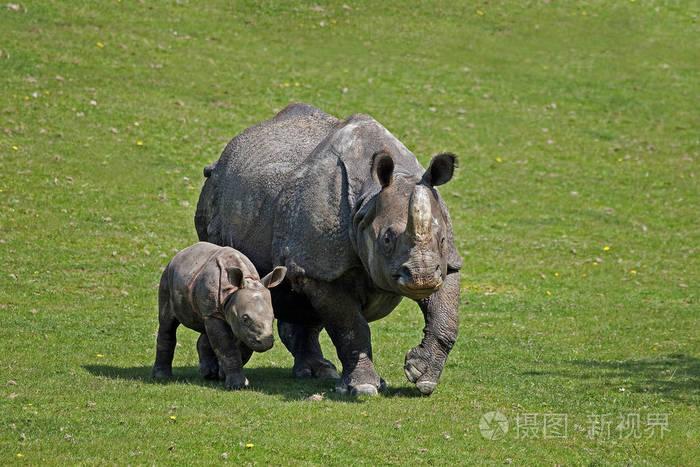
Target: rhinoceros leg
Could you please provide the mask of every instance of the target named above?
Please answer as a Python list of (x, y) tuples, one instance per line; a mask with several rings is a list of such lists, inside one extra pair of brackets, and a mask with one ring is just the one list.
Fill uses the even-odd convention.
[(338, 352), (338, 356), (341, 361), (343, 370), (340, 380), (336, 385), (336, 390), (341, 393), (349, 393), (355, 395), (375, 395), (386, 387), (383, 381), (377, 374), (372, 361), (371, 339), (369, 325), (359, 311), (359, 306), (357, 311), (352, 312), (341, 321), (334, 321), (327, 326), (327, 330)]
[(372, 354), (370, 330), (368, 323), (361, 313), (361, 306), (357, 299), (342, 285), (315, 281), (310, 281), (304, 289), (319, 316), (323, 319), (324, 325), (336, 348), (338, 356), (342, 364), (342, 374), (336, 386), (336, 390), (341, 393), (349, 393), (355, 395), (377, 395), (380, 390), (384, 390), (386, 386), (375, 370), (372, 360)]
[(410, 350), (406, 356), (404, 368), (407, 379), (415, 385), (423, 395), (430, 395), (436, 386), (448, 355), (456, 340), (458, 331), (458, 305), (460, 284), (459, 279), (459, 272), (455, 271), (447, 275), (445, 282), (439, 290), (427, 298), (417, 301), (424, 315), (426, 325), (424, 329), (424, 337), (420, 345)]
[(209, 339), (206, 333), (202, 333), (197, 342), (197, 349), (199, 357), (199, 369), (202, 375), (206, 379), (217, 379), (219, 372), (219, 365), (218, 360), (214, 351), (210, 344)]
[(229, 325), (223, 320), (217, 318), (207, 317), (204, 322), (207, 335), (212, 348), (219, 360), (220, 366), (225, 376), (225, 387), (230, 390), (246, 388), (249, 383), (242, 370), (242, 359), (237, 340), (233, 334)]
[(162, 280), (160, 287), (159, 294), (159, 326), (157, 335), (156, 356), (152, 372), (153, 378), (168, 378), (172, 377), (172, 364), (176, 342), (176, 331), (180, 323), (174, 315), (167, 287)]
[(324, 358), (322, 352), (319, 342), (319, 334), (323, 327), (322, 325), (305, 325), (286, 322), (278, 319), (278, 332), (282, 341), (286, 347), (294, 357), (294, 364), (292, 372), (294, 378), (306, 378), (313, 377), (320, 378), (337, 379), (339, 376), (335, 367), (331, 362)]
[(252, 355), (253, 351), (253, 350), (248, 347), (248, 346), (241, 342), (240, 341), (238, 345), (241, 356), (241, 362), (243, 367), (250, 359)]
[[(239, 350), (241, 354), (241, 365), (244, 366), (250, 359), (254, 350), (251, 349), (243, 343), (239, 341), (238, 346)], [(222, 365), (219, 365), (219, 369), (218, 378), (220, 380), (225, 381), (226, 377)]]

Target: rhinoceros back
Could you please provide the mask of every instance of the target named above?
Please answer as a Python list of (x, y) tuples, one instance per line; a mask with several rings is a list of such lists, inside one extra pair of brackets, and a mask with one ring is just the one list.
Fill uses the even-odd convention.
[(195, 223), (200, 240), (233, 247), (244, 253), (261, 271), (273, 268), (270, 246), (272, 241), (276, 198), (288, 178), (332, 129), (339, 120), (308, 104), (291, 104), (273, 118), (245, 130), (234, 138), (226, 147), (217, 162), (205, 170), (210, 174), (201, 193), (195, 217)]

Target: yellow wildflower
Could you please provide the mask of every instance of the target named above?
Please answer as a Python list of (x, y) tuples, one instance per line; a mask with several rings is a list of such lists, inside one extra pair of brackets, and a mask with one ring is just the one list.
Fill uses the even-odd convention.
[(637, 271), (633, 269), (631, 271), (630, 269), (630, 274), (637, 274)]
[(247, 443), (246, 445), (246, 449), (247, 448), (249, 449), (254, 447), (254, 444), (252, 443)]
[(496, 160), (499, 164), (500, 163), (502, 162), (502, 159), (499, 157), (497, 157)]
[(95, 355), (99, 358), (101, 358), (105, 356), (102, 354), (99, 354)]
[(17, 151), (19, 149), (18, 146), (14, 145), (12, 147), (13, 150)]
[(104, 48), (104, 44), (101, 42), (97, 42), (96, 45), (100, 48)]
[(551, 296), (551, 292), (548, 290), (547, 289), (546, 294), (549, 296)]
[(482, 16), (484, 15), (484, 12), (480, 10), (477, 10), (476, 13), (477, 15)]
[(23, 457), (23, 454), (21, 453), (17, 453), (17, 457)]
[(176, 420), (177, 417), (175, 415), (171, 415), (170, 418), (172, 420)]
[(610, 249), (610, 247), (608, 246), (606, 246), (602, 249), (605, 251), (609, 251)]
[(143, 146), (143, 142), (139, 141), (135, 144), (137, 144), (137, 146)]

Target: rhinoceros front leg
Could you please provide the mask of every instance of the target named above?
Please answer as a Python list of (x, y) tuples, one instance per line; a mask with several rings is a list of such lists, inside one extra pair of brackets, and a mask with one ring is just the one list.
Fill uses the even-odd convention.
[(307, 378), (311, 377), (335, 379), (339, 378), (336, 368), (330, 361), (324, 358), (319, 341), (319, 334), (323, 327), (322, 325), (305, 325), (286, 322), (279, 320), (277, 325), (280, 338), (286, 347), (294, 357), (294, 364), (292, 372), (294, 378)]
[(336, 348), (338, 356), (342, 364), (342, 374), (336, 386), (336, 390), (341, 393), (349, 393), (353, 395), (377, 395), (379, 390), (386, 390), (386, 385), (378, 375), (373, 365), (370, 330), (369, 325), (361, 313), (361, 305), (353, 296), (345, 292), (344, 288), (321, 282), (315, 282), (305, 290), (318, 314), (322, 317), (324, 325)]
[(458, 332), (458, 306), (460, 286), (459, 277), (459, 271), (448, 273), (444, 284), (438, 291), (427, 298), (417, 301), (425, 317), (424, 337), (420, 345), (410, 350), (406, 356), (404, 370), (408, 380), (416, 385), (420, 392), (424, 395), (430, 395), (436, 387), (447, 357), (456, 340)]
[(249, 383), (242, 370), (243, 363), (241, 354), (237, 340), (233, 334), (229, 325), (223, 320), (217, 318), (207, 317), (204, 322), (207, 335), (212, 348), (218, 358), (220, 366), (225, 376), (225, 387), (230, 390), (246, 388)]
[(202, 333), (197, 342), (197, 349), (199, 357), (199, 369), (202, 375), (206, 379), (217, 379), (219, 372), (219, 363), (216, 355), (209, 341), (209, 339), (206, 333)]

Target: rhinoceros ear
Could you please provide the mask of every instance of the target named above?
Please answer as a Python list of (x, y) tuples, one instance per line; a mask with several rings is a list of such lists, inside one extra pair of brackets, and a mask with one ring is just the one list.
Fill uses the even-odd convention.
[(394, 169), (394, 161), (390, 154), (386, 150), (381, 150), (373, 155), (371, 171), (374, 180), (384, 188), (388, 187), (391, 183)]
[(244, 275), (241, 269), (237, 267), (231, 267), (226, 270), (230, 284), (236, 287), (240, 289), (244, 287)]
[(279, 266), (274, 268), (271, 272), (261, 279), (262, 284), (267, 288), (272, 288), (280, 284), (284, 278), (287, 272), (287, 268), (283, 266)]
[(423, 181), (430, 186), (438, 186), (448, 182), (453, 177), (454, 169), (457, 165), (457, 159), (455, 155), (450, 153), (443, 153), (435, 156), (432, 159), (429, 167), (423, 175)]

